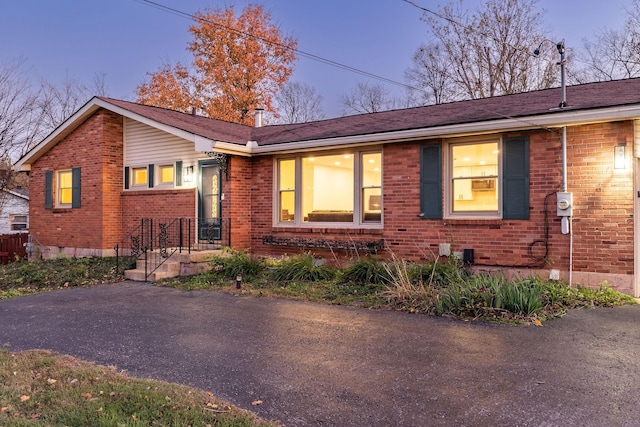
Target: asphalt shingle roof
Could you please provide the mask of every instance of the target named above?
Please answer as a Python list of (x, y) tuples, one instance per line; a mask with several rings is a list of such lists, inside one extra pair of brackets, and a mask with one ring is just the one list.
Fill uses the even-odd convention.
[(274, 125), (257, 128), (134, 103), (107, 98), (99, 99), (164, 124), (214, 140), (245, 145), (249, 141), (256, 141), (260, 146), (285, 143), (399, 131), (496, 120), (508, 118), (522, 118), (544, 114), (556, 114), (568, 111), (576, 111), (636, 104), (640, 104), (640, 78), (622, 80), (568, 86), (566, 90), (568, 107), (563, 109), (558, 108), (561, 100), (561, 88), (556, 88), (496, 97), (382, 112), (342, 117), (314, 122), (288, 125)]

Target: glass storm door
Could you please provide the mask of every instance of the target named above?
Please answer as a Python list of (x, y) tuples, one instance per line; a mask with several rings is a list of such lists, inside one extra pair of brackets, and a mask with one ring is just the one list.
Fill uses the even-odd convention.
[(221, 240), (222, 233), (221, 194), (221, 172), (219, 164), (203, 164), (201, 167), (200, 200), (199, 212), (200, 216), (198, 230), (199, 228), (198, 236), (199, 240), (213, 243)]

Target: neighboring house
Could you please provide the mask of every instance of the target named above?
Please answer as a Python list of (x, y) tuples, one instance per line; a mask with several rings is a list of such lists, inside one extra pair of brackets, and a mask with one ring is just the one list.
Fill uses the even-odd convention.
[(29, 231), (29, 198), (26, 192), (18, 189), (14, 190), (3, 190), (0, 194), (0, 235), (20, 233), (24, 233)]
[(338, 118), (303, 124), (250, 127), (107, 98), (92, 99), (16, 164), (17, 170), (30, 171), (30, 231), (52, 257), (59, 253), (77, 256), (112, 255), (114, 246), (145, 218), (193, 218), (192, 241), (210, 238), (239, 249), (248, 247), (254, 254), (275, 256), (309, 250), (328, 259), (352, 259), (373, 252), (415, 260), (434, 259), (454, 252), (479, 269), (497, 269), (512, 273), (559, 276), (575, 283), (596, 285), (605, 280), (620, 290), (640, 297), (640, 221), (634, 213), (639, 206), (640, 78), (567, 87), (568, 107), (560, 108), (560, 88), (499, 97)]

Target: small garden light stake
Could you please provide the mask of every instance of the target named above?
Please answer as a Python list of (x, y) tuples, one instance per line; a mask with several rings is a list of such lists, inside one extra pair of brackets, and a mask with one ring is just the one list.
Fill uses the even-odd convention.
[(242, 275), (238, 274), (236, 278), (236, 289), (241, 289), (242, 277)]

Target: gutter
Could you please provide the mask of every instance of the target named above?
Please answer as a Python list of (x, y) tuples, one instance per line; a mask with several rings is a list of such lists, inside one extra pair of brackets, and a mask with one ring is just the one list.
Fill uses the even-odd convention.
[(337, 147), (346, 147), (366, 144), (371, 145), (408, 141), (429, 138), (446, 138), (495, 133), (502, 131), (511, 131), (560, 128), (570, 125), (588, 124), (616, 120), (628, 120), (640, 117), (640, 105), (634, 105), (593, 110), (569, 111), (561, 113), (548, 114), (518, 118), (513, 118), (424, 128), (340, 137), (278, 143), (269, 145), (254, 145), (251, 150), (251, 155), (263, 155), (281, 153), (297, 152), (307, 150)]

